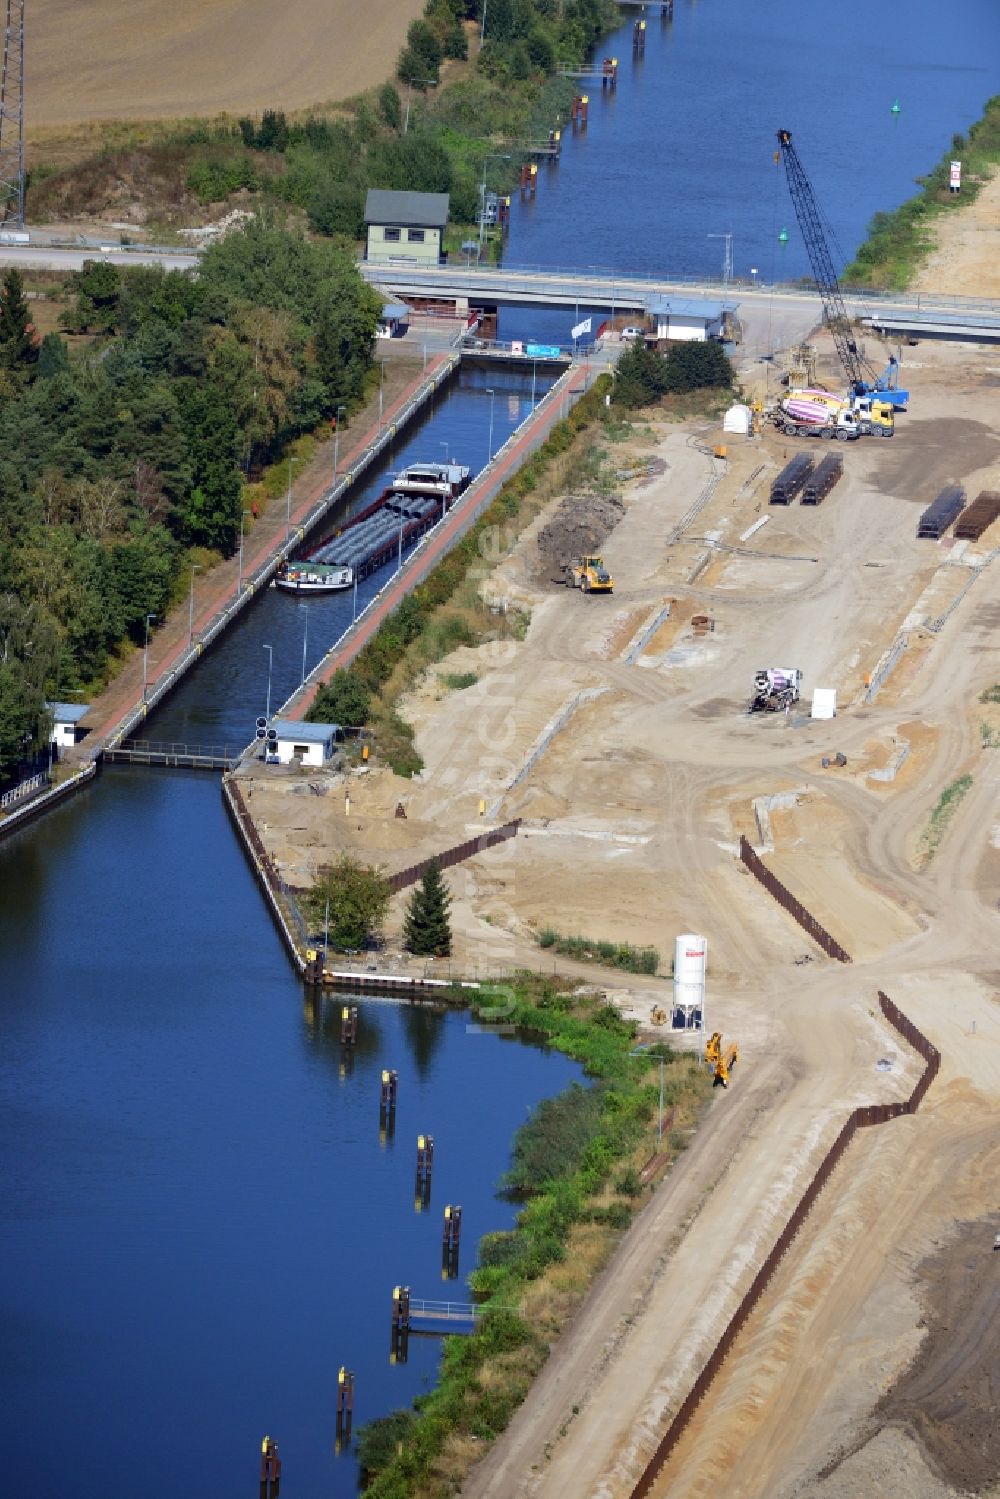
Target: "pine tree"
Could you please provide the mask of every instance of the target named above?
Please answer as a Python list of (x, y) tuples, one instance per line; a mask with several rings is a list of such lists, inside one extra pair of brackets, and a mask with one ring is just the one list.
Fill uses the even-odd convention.
[(451, 931), (449, 915), (451, 897), (438, 864), (432, 860), (411, 896), (404, 923), (404, 940), (406, 948), (415, 955), (430, 956), (448, 956), (451, 951)]
[(9, 269), (4, 276), (0, 296), (0, 367), (13, 371), (24, 372), (37, 361), (38, 351), (34, 343), (21, 274), (15, 269)]

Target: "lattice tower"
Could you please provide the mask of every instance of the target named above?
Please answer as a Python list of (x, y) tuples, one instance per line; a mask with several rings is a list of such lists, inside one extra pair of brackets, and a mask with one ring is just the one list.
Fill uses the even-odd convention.
[(25, 0), (6, 0), (2, 64), (0, 75), (0, 223), (7, 228), (23, 228), (25, 188), (24, 153), (24, 24)]

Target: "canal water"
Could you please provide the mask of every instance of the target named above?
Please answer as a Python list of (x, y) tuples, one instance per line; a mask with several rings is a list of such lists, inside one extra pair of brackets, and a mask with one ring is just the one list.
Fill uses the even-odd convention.
[[(224, 815), (216, 778), (114, 768), (72, 802), (0, 847), (0, 1163), (6, 1188), (0, 1207), (4, 1491), (25, 1499), (189, 1495), (194, 1499), (253, 1493), (260, 1437), (267, 1430), (281, 1442), (288, 1494), (348, 1496), (355, 1488), (353, 1460), (332, 1455), (336, 1371), (342, 1362), (357, 1372), (359, 1421), (404, 1404), (434, 1381), (438, 1345), (414, 1338), (406, 1366), (388, 1365), (389, 1291), (401, 1280), (423, 1295), (440, 1294), (440, 1211), (447, 1200), (463, 1203), (463, 1274), (482, 1232), (511, 1222), (512, 1210), (494, 1194), (514, 1130), (532, 1104), (575, 1075), (565, 1058), (467, 1030), (464, 1017), (365, 1000), (354, 1070), (342, 1069), (334, 1000), (307, 1007)], [(672, 22), (648, 12), (645, 60), (631, 60), (631, 19), (603, 49), (622, 60), (616, 95), (590, 87), (590, 122), (553, 168), (542, 167), (537, 201), (515, 209), (508, 261), (710, 276), (722, 268), (722, 233), (733, 232), (736, 278), (786, 281), (809, 273), (783, 176), (771, 160), (776, 129), (791, 128), (828, 219), (849, 256), (874, 211), (896, 205), (999, 86), (1000, 14), (994, 0), (912, 0), (904, 9), (845, 21), (828, 7), (728, 0), (677, 0)], [(314, 664), (350, 619), (351, 595), (301, 602), (267, 591), (147, 725), (153, 738), (244, 743), (266, 702), (268, 653), (273, 648), (272, 707), (280, 703)], [(444, 455), (478, 468), (501, 442), (531, 406), (530, 380), (504, 372), (465, 371), (423, 423), (404, 434), (388, 466)], [(413, 1146), (419, 1130), (436, 1136), (432, 1209), (413, 1212)], [(568, 314), (504, 313), (505, 335), (566, 341)], [(401, 1073), (396, 1140), (379, 1142), (376, 1079), (383, 1064)], [(372, 473), (357, 506), (385, 482)]]
[[(979, 118), (986, 100), (1000, 90), (1000, 7), (995, 0), (908, 0), (906, 6), (854, 14), (824, 3), (790, 5), (775, 0), (676, 0), (673, 20), (660, 18), (657, 6), (623, 12), (624, 25), (598, 52), (620, 59), (617, 91), (603, 93), (599, 79), (580, 83), (590, 100), (587, 130), (564, 129), (565, 145), (559, 164), (540, 164), (536, 198), (514, 202), (505, 264), (651, 272), (665, 276), (721, 279), (725, 245), (718, 235), (732, 232), (734, 277), (745, 282), (792, 281), (811, 274), (783, 171), (773, 160), (778, 128), (788, 128), (842, 253), (838, 271), (864, 238), (873, 214), (895, 207), (916, 191), (915, 179), (938, 162), (953, 137)], [(543, 314), (524, 308), (503, 311), (500, 336), (568, 340), (570, 327), (592, 309)], [(632, 59), (632, 24), (646, 15), (645, 58)]]
[[(482, 1233), (510, 1224), (515, 1210), (494, 1195), (513, 1133), (533, 1104), (563, 1087), (579, 1070), (560, 1055), (468, 1029), (466, 1015), (360, 999), (360, 1039), (352, 1068), (339, 1046), (339, 996), (306, 1003), (226, 818), (216, 777), (113, 767), (77, 798), (0, 847), (0, 941), (4, 980), (0, 997), (0, 1263), (0, 1407), (4, 1412), (3, 1493), (17, 1499), (220, 1498), (256, 1494), (256, 1454), (265, 1431), (280, 1441), (289, 1496), (348, 1496), (356, 1491), (356, 1461), (333, 1455), (336, 1374), (341, 1363), (356, 1371), (358, 1421), (404, 1406), (434, 1383), (439, 1340), (413, 1336), (406, 1365), (389, 1364), (390, 1298), (395, 1283), (431, 1298), (468, 1299), (464, 1281)], [(441, 1282), (441, 1219), (446, 1201), (463, 1205), (462, 1278)], [(434, 1134), (435, 1156), (431, 1206), (413, 1210), (416, 1133)], [(400, 1072), (395, 1139), (379, 1143), (379, 1072), (384, 1065)]]
[[(269, 697), (273, 711), (300, 685), (304, 673), (318, 663), (351, 622), (355, 602), (353, 590), (305, 600), (268, 588), (244, 612), (237, 626), (223, 637), (185, 678), (177, 689), (148, 719), (143, 736), (156, 740), (244, 747), (254, 736), (254, 721), (267, 708), (269, 664), (273, 656)], [(349, 497), (344, 514), (355, 513), (376, 498), (396, 472), (412, 462), (453, 459), (477, 473), (497, 451), (553, 383), (554, 376), (540, 368), (534, 375), (497, 366), (488, 369), (465, 364), (422, 418), (405, 428), (390, 452), (378, 461)], [(360, 610), (392, 577), (393, 563), (358, 584), (356, 608)], [(151, 648), (151, 676), (155, 670), (155, 636)], [(331, 517), (327, 525), (331, 534), (339, 517)], [(322, 530), (309, 543), (319, 545)]]

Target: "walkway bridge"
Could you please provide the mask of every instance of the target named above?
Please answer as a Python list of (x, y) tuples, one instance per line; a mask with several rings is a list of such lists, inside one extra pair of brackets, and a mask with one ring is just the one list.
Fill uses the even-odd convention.
[(191, 745), (177, 742), (159, 742), (132, 739), (104, 749), (101, 757), (105, 762), (138, 764), (147, 766), (214, 771), (233, 771), (239, 764), (245, 747)]

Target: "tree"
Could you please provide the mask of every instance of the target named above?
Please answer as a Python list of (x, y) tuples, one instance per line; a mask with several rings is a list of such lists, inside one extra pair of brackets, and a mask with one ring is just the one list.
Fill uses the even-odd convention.
[(377, 95), (379, 111), (385, 123), (390, 129), (399, 130), (402, 120), (401, 102), (399, 92), (393, 84), (387, 81), (379, 90)]
[(334, 947), (343, 950), (356, 950), (364, 947), (382, 928), (391, 898), (389, 881), (380, 869), (364, 865), (345, 852), (334, 864), (320, 871), (319, 878), (305, 897), (305, 903), (315, 931), (325, 930), (329, 922), (329, 940)]
[(38, 358), (38, 350), (34, 342), (33, 331), (24, 294), (22, 277), (16, 269), (10, 269), (4, 274), (0, 296), (0, 367), (26, 376), (30, 373)]
[(404, 940), (406, 948), (415, 955), (432, 956), (448, 956), (451, 951), (451, 931), (449, 915), (451, 897), (436, 860), (432, 860), (410, 898), (404, 924)]
[(52, 332), (44, 336), (41, 344), (38, 363), (38, 376), (44, 379), (69, 370), (69, 356), (65, 341), (58, 333)]
[(311, 722), (335, 723), (343, 727), (360, 727), (368, 721), (371, 704), (371, 696), (363, 681), (349, 668), (339, 668), (329, 682), (321, 687), (307, 716)]

